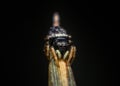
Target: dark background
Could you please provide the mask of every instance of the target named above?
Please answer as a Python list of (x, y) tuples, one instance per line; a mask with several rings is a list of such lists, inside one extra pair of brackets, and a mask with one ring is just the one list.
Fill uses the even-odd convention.
[(111, 19), (111, 15), (109, 13), (110, 7), (108, 2), (102, 1), (62, 1), (63, 0), (57, 1), (58, 0), (54, 1), (42, 1), (35, 4), (35, 3), (28, 1), (30, 2), (15, 2), (15, 4), (10, 4), (10, 6), (8, 6), (9, 11), (8, 13), (12, 20), (8, 20), (13, 26), (16, 29), (12, 29), (12, 27), (9, 27), (8, 34), (8, 41), (6, 44), (7, 46), (5, 51), (8, 51), (8, 53), (5, 53), (6, 58), (4, 58), (4, 84), (3, 86), (9, 85), (22, 86), (26, 85), (27, 86), (47, 86), (48, 84), (48, 62), (46, 57), (45, 56), (43, 51), (44, 39), (49, 29), (52, 25), (52, 14), (55, 12), (59, 12), (61, 17), (61, 26), (65, 28), (69, 34), (71, 34), (73, 38), (74, 44), (75, 44), (77, 48), (77, 52), (76, 57), (72, 65), (73, 71), (77, 85), (78, 86), (113, 86), (117, 86), (117, 82), (116, 78), (117, 78), (116, 64), (113, 59), (112, 56), (111, 38), (112, 38), (111, 34), (113, 34), (112, 29)]

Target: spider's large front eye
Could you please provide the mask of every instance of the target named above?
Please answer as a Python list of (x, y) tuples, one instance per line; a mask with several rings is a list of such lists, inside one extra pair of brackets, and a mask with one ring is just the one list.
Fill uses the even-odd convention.
[(68, 44), (65, 42), (57, 42), (57, 46), (66, 46)]
[(57, 42), (57, 46), (61, 46), (61, 42)]

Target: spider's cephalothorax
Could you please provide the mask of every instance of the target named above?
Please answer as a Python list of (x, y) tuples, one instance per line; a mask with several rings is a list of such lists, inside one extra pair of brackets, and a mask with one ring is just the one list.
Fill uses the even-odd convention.
[(50, 32), (49, 30), (49, 35), (47, 36), (51, 37), (49, 39), (50, 46), (54, 46), (54, 48), (60, 50), (61, 54), (63, 55), (66, 51), (66, 49), (67, 51), (72, 43), (71, 42), (71, 38), (70, 37), (63, 28), (59, 27), (51, 27)]

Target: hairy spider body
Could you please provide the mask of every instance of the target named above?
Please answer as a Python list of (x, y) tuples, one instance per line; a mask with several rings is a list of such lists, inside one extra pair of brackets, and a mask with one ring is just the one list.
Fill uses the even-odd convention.
[(74, 47), (72, 40), (71, 42), (71, 36), (67, 34), (65, 30), (59, 26), (55, 26), (60, 24), (57, 23), (57, 18), (54, 25), (53, 23), (54, 26), (50, 28), (50, 30), (47, 36), (46, 37), (45, 41), (46, 41), (44, 50), (47, 57), (48, 57), (49, 61), (49, 86), (76, 86), (76, 85), (73, 74), (71, 67), (71, 64), (75, 57), (76, 49), (75, 45)]

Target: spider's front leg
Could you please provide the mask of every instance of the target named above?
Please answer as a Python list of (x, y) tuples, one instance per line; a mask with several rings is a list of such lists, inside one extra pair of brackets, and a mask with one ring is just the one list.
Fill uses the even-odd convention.
[(74, 59), (75, 58), (76, 48), (75, 46), (71, 46), (69, 54), (67, 61), (67, 65), (70, 65)]
[(45, 54), (49, 61), (50, 57), (50, 46), (48, 41), (47, 41), (44, 46), (44, 50)]
[(76, 48), (77, 47), (73, 46), (73, 58), (71, 60), (71, 65), (73, 61), (75, 59), (76, 53)]
[(59, 66), (58, 58), (55, 51), (54, 47), (50, 47), (51, 52), (52, 56), (55, 61), (56, 65)]

